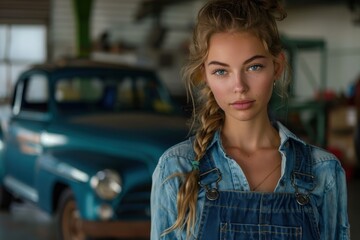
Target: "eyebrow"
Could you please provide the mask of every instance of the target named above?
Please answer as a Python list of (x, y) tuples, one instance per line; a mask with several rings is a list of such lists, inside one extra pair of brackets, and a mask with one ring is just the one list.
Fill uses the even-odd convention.
[[(261, 55), (256, 55), (252, 57), (246, 60), (245, 60), (243, 64), (246, 64), (253, 61), (257, 59), (266, 58), (265, 56)], [(211, 65), (218, 65), (226, 67), (230, 66), (228, 64), (217, 61), (212, 61), (207, 64), (208, 66)]]

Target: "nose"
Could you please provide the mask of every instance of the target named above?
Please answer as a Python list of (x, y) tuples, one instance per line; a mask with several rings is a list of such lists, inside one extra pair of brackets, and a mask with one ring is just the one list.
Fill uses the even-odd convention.
[(237, 73), (234, 79), (234, 92), (237, 93), (244, 93), (248, 90), (248, 86), (246, 81), (246, 77), (243, 74), (239, 73), (238, 75)]

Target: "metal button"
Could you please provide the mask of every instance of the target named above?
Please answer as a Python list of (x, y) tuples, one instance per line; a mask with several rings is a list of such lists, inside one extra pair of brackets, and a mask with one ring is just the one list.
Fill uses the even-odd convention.
[(209, 189), (206, 193), (206, 197), (210, 200), (214, 201), (215, 200), (219, 197), (219, 193), (218, 193), (217, 189), (213, 188), (211, 189)]
[(309, 202), (309, 198), (308, 195), (303, 194), (299, 193), (297, 193), (296, 196), (296, 200), (299, 205), (305, 205)]

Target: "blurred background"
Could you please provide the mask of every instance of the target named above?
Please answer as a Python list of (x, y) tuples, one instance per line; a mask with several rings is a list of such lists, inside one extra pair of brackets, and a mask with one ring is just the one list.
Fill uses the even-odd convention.
[[(121, 63), (152, 68), (157, 72), (169, 90), (173, 98), (185, 106), (186, 96), (179, 72), (188, 54), (188, 48), (196, 13), (206, 0), (31, 0), (0, 0), (0, 118), (7, 118), (10, 114), (9, 103), (15, 82), (19, 74), (34, 64), (80, 58), (115, 63)], [(347, 174), (349, 191), (349, 210), (353, 239), (360, 239), (360, 230), (355, 228), (360, 219), (360, 208), (355, 206), (360, 199), (358, 173), (359, 150), (357, 129), (360, 118), (360, 0), (284, 0), (288, 17), (278, 25), (292, 71), (292, 81), (288, 103), (278, 108), (276, 98), (273, 104), (273, 114), (287, 124), (289, 128), (311, 143), (325, 148), (337, 155), (341, 160)], [(51, 219), (27, 204), (15, 205), (11, 213), (0, 212), (0, 239), (35, 239), (52, 239), (51, 230)]]

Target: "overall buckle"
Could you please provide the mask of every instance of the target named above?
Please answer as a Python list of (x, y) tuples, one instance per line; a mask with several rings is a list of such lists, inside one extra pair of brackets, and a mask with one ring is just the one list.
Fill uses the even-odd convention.
[[(208, 171), (201, 174), (200, 174), (198, 183), (200, 187), (204, 188), (206, 192), (206, 196), (208, 200), (214, 201), (214, 200), (218, 199), (219, 195), (218, 188), (218, 184), (221, 180), (222, 178), (220, 170), (217, 168), (215, 168)], [(215, 187), (211, 187), (211, 184), (214, 183), (215, 181)]]

